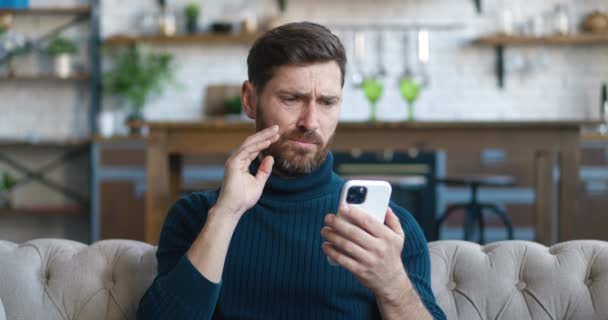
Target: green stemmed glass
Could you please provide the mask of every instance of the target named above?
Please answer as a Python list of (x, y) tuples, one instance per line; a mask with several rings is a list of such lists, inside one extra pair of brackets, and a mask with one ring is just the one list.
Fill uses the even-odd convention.
[(400, 81), (399, 86), (399, 90), (402, 97), (407, 103), (407, 117), (408, 121), (414, 121), (414, 103), (419, 96), (421, 89), (421, 85), (415, 78), (410, 75), (405, 75)]
[(371, 77), (372, 78), (367, 78), (363, 80), (362, 85), (363, 90), (366, 97), (370, 103), (371, 112), (370, 117), (370, 121), (376, 121), (377, 111), (377, 103), (381, 96), (383, 91), (383, 83), (379, 79)]

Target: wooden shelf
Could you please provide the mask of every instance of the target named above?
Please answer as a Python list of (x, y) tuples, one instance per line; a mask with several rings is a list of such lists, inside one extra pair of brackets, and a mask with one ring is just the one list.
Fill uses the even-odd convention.
[(513, 35), (494, 35), (477, 38), (474, 42), (475, 44), (491, 46), (528, 46), (551, 45), (593, 45), (608, 44), (608, 34), (582, 34), (548, 36), (542, 37), (517, 36)]
[(104, 40), (104, 44), (111, 45), (125, 45), (140, 42), (162, 44), (193, 44), (216, 43), (226, 43), (249, 44), (256, 40), (259, 34), (233, 34), (211, 33), (200, 33), (198, 34), (183, 34), (172, 36), (151, 35), (141, 36), (137, 36), (119, 35), (110, 37)]
[(13, 215), (17, 216), (20, 215), (24, 216), (29, 215), (79, 215), (83, 213), (81, 207), (76, 205), (70, 206), (40, 206), (32, 207), (10, 208), (0, 208), (0, 215)]
[(49, 74), (47, 75), (42, 74), (40, 75), (35, 75), (18, 75), (4, 76), (0, 76), (0, 81), (88, 81), (92, 77), (88, 74), (83, 74), (71, 76), (66, 78), (62, 78), (58, 76)]
[(41, 140), (39, 141), (35, 140), (31, 141), (25, 140), (16, 140), (0, 139), (0, 147), (55, 147), (75, 147), (87, 145), (91, 143), (91, 139), (86, 139), (60, 140)]
[(26, 9), (14, 9), (0, 8), (0, 14), (15, 14), (26, 15), (30, 14), (39, 15), (69, 15), (76, 14), (74, 15), (90, 14), (90, 6), (77, 6), (75, 7), (33, 7)]
[(601, 34), (579, 33), (580, 34), (562, 35), (556, 35), (540, 37), (535, 37), (515, 35), (509, 35), (499, 34), (481, 37), (474, 40), (473, 43), (477, 45), (494, 46), (496, 53), (496, 65), (495, 70), (497, 78), (497, 84), (499, 88), (504, 88), (505, 72), (505, 63), (504, 52), (506, 47), (511, 46), (543, 46), (588, 45), (608, 45), (608, 34)]
[(133, 141), (137, 142), (138, 141), (144, 141), (148, 138), (147, 137), (142, 135), (116, 135), (108, 137), (103, 136), (99, 135), (97, 135), (93, 137), (93, 142), (96, 143), (114, 142)]

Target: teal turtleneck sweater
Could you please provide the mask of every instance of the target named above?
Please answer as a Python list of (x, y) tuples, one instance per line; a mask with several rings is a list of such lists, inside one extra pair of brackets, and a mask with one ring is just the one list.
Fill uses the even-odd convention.
[[(321, 247), (324, 240), (320, 234), (325, 214), (336, 212), (343, 180), (333, 172), (333, 157), (330, 153), (322, 166), (309, 175), (293, 179), (285, 179), (271, 175), (257, 204), (245, 213), (237, 226), (229, 247), (221, 281), (218, 285), (206, 279), (191, 263), (185, 255), (205, 223), (207, 213), (217, 199), (218, 191), (193, 193), (177, 201), (170, 210), (163, 226), (157, 253), (158, 275), (141, 300), (138, 311), (138, 319), (347, 319), (381, 319), (373, 293), (361, 285), (351, 273), (342, 268), (329, 265)], [(403, 209), (391, 203), (391, 207), (400, 219), (406, 235), (402, 259), (411, 281), (424, 303), (435, 319), (445, 319), (445, 315), (437, 305), (430, 287), (430, 261), (426, 240), (414, 218)], [(259, 162), (254, 162), (249, 170), (256, 173)]]

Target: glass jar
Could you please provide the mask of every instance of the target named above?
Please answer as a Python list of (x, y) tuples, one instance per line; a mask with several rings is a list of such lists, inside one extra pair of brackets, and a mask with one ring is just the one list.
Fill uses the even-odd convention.
[(563, 4), (559, 4), (554, 7), (553, 14), (553, 28), (554, 34), (562, 35), (566, 35), (570, 33), (570, 19), (567, 7)]

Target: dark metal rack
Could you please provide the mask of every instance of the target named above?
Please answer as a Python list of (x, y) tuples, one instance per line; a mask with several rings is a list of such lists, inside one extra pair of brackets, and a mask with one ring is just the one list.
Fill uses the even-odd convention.
[[(101, 45), (100, 24), (100, 0), (90, 0), (90, 6), (64, 7), (42, 7), (19, 10), (5, 9), (0, 9), (0, 13), (4, 14), (27, 15), (76, 15), (73, 19), (48, 32), (40, 38), (30, 42), (30, 46), (37, 49), (51, 37), (70, 27), (87, 20), (89, 21), (90, 33), (89, 49), (90, 53), (90, 73), (75, 76), (66, 80), (89, 81), (90, 101), (89, 124), (91, 138), (97, 130), (96, 120), (100, 109), (101, 99), (101, 56), (100, 49)], [(78, 158), (92, 154), (93, 146), (90, 139), (76, 141), (57, 141), (45, 143), (39, 143), (23, 141), (0, 142), (0, 147), (37, 147), (46, 146), (67, 148), (61, 155), (43, 166), (36, 169), (26, 167), (0, 151), (0, 161), (24, 175), (17, 182), (17, 186), (33, 182), (37, 182), (64, 195), (77, 203), (81, 213), (87, 213), (90, 220), (91, 208), (91, 200), (79, 192), (71, 189), (67, 186), (55, 182), (47, 177), (50, 172)], [(56, 77), (45, 75), (3, 77), (2, 81), (57, 81)], [(18, 208), (4, 211), (4, 213), (18, 212), (23, 213), (33, 212), (37, 214), (47, 213), (52, 214), (58, 214), (65, 213), (62, 208), (38, 208), (34, 210)], [(91, 161), (93, 157), (89, 156), (88, 172), (90, 177), (94, 176), (95, 167)], [(73, 205), (68, 212), (75, 213)], [(92, 181), (90, 187), (91, 193), (94, 187)]]

